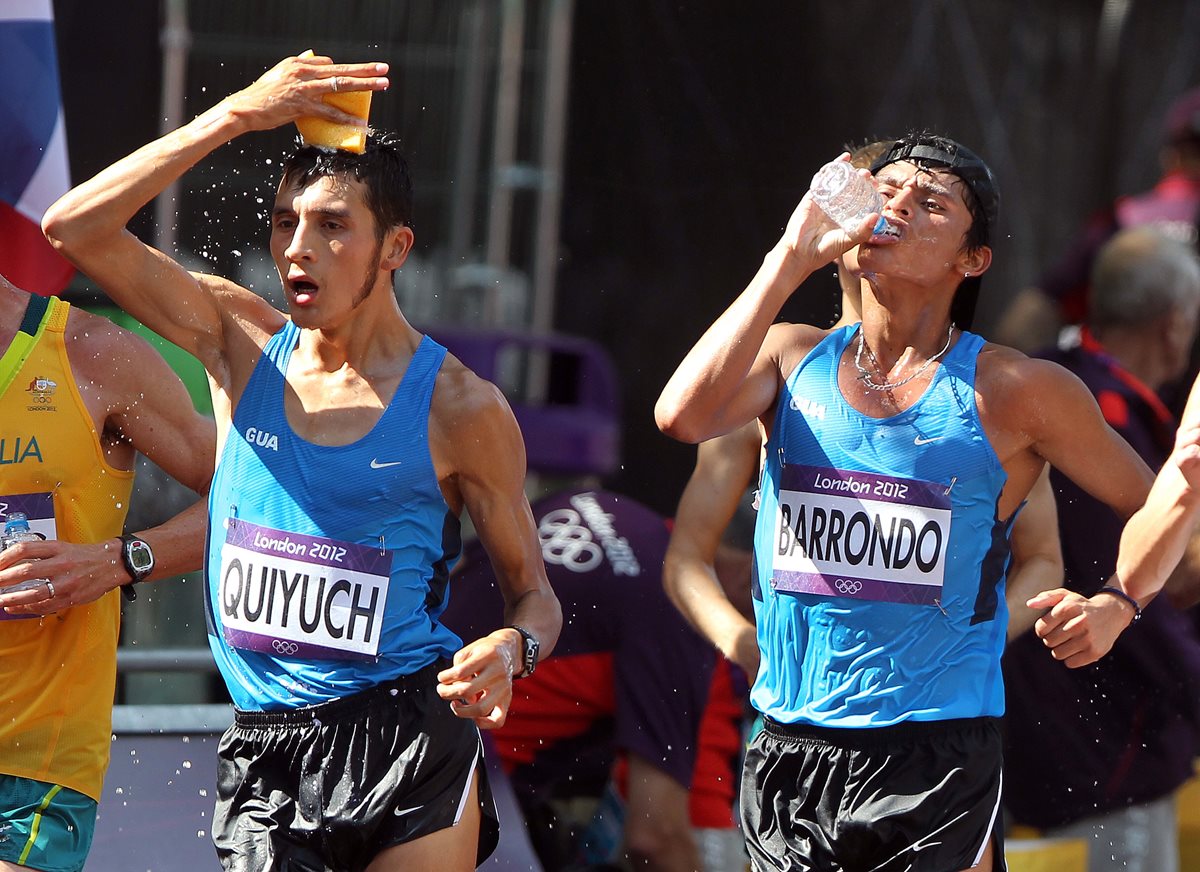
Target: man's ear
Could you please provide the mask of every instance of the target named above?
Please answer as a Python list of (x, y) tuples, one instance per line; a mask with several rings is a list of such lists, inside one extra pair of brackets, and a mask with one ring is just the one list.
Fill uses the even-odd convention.
[(989, 246), (982, 246), (962, 252), (960, 262), (964, 276), (980, 276), (989, 268), (992, 261), (992, 252)]
[(397, 269), (403, 264), (411, 250), (414, 240), (413, 231), (406, 225), (398, 225), (390, 230), (385, 237), (382, 249), (382, 260), (380, 266), (382, 270), (389, 271)]

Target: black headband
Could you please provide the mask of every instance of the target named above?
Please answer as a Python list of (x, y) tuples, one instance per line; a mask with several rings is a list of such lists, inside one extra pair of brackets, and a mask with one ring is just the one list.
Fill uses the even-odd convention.
[(871, 170), (873, 174), (886, 166), (900, 161), (929, 162), (943, 166), (967, 185), (981, 208), (989, 230), (994, 227), (998, 216), (1000, 195), (993, 174), (985, 162), (969, 149), (951, 140), (926, 134), (915, 134), (898, 140), (872, 163)]

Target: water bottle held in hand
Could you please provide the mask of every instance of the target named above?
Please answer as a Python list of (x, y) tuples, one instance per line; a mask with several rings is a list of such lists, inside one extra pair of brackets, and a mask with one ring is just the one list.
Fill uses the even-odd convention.
[[(12, 512), (7, 515), (2, 536), (0, 540), (0, 551), (21, 542), (30, 541), (42, 541), (43, 537), (34, 532), (30, 528), (26, 514), (22, 512)], [(44, 586), (47, 579), (32, 579), (18, 584), (0, 588), (2, 592), (12, 592)]]
[[(854, 231), (869, 214), (882, 212), (884, 200), (868, 179), (862, 177), (851, 164), (845, 161), (835, 160), (822, 167), (813, 178), (810, 188), (814, 200), (825, 214), (848, 233)], [(892, 233), (892, 228), (881, 215), (873, 231), (873, 235)]]

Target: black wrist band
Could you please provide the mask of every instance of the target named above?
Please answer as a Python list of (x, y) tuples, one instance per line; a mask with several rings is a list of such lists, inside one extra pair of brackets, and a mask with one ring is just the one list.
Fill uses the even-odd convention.
[(1107, 593), (1115, 596), (1127, 602), (1134, 610), (1134, 616), (1130, 624), (1137, 622), (1142, 617), (1142, 609), (1136, 600), (1125, 592), (1114, 586), (1104, 586), (1097, 593)]
[(513, 675), (513, 679), (521, 679), (532, 675), (537, 665), (540, 648), (540, 642), (528, 630), (516, 625), (510, 625), (506, 628), (516, 630), (521, 637), (522, 669)]

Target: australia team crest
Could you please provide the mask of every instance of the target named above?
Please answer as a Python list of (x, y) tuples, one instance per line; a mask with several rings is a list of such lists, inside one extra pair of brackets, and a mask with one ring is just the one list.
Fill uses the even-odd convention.
[(56, 382), (50, 379), (36, 376), (25, 390), (30, 396), (30, 404), (27, 408), (31, 411), (55, 411), (54, 396), (58, 386)]

